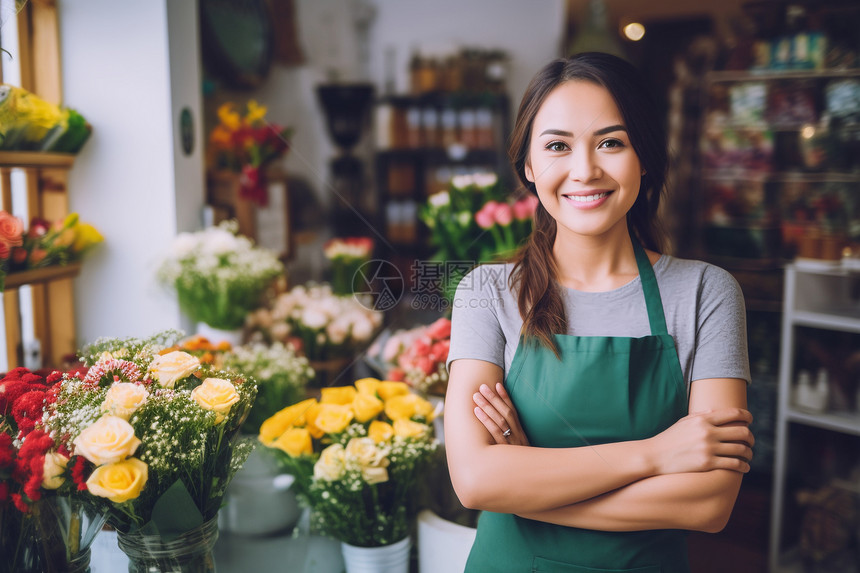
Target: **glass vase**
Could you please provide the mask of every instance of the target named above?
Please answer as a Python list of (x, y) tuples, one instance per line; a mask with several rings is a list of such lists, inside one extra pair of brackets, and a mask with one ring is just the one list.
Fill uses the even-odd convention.
[(23, 514), (9, 504), (0, 510), (0, 529), (2, 533), (2, 552), (4, 556), (0, 570), (18, 573), (88, 573), (91, 555), (90, 548), (96, 536), (104, 524), (106, 516), (87, 504), (67, 496), (45, 496), (32, 504), (29, 513)]
[(120, 548), (129, 559), (128, 573), (215, 573), (215, 565), (213, 549), (218, 537), (218, 520), (216, 516), (197, 527), (170, 539), (166, 539), (159, 535), (144, 534), (139, 531), (131, 533), (118, 532), (117, 541)]

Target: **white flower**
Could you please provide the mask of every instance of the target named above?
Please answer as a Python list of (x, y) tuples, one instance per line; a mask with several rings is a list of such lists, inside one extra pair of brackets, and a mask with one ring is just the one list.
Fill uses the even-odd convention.
[(348, 324), (347, 324), (342, 320), (336, 320), (327, 326), (326, 333), (330, 341), (334, 344), (340, 345), (345, 341), (349, 332)]
[(307, 308), (302, 311), (300, 320), (302, 324), (312, 329), (319, 329), (324, 327), (328, 322), (328, 318), (325, 313), (315, 308)]
[(478, 173), (474, 174), (473, 178), (474, 182), (478, 187), (483, 188), (487, 188), (492, 186), (496, 184), (498, 180), (498, 176), (494, 173), (488, 172), (486, 173)]
[(208, 229), (201, 249), (202, 253), (213, 255), (222, 255), (237, 250), (237, 241), (235, 236), (231, 233), (216, 227)]
[(171, 246), (172, 254), (175, 258), (182, 259), (191, 255), (198, 246), (198, 241), (193, 234), (184, 232), (176, 236)]
[(345, 472), (345, 454), (343, 446), (339, 444), (333, 444), (322, 451), (319, 459), (314, 466), (314, 478), (329, 481), (333, 481), (341, 478)]
[(462, 175), (457, 175), (452, 178), (451, 183), (453, 187), (459, 190), (465, 189), (471, 185), (474, 181), (472, 176), (468, 174), (460, 174)]
[(450, 196), (448, 191), (443, 191), (436, 193), (432, 194), (429, 198), (429, 202), (433, 207), (438, 208), (444, 207), (450, 204)]
[(374, 328), (372, 322), (366, 317), (359, 315), (353, 323), (352, 334), (355, 339), (359, 341), (364, 341), (368, 339), (372, 336)]

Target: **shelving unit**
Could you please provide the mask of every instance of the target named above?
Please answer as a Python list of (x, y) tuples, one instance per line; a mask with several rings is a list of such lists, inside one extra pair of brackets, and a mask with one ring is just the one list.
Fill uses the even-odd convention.
[[(496, 173), (504, 180), (510, 179), (505, 144), (509, 128), (509, 99), (504, 93), (455, 93), (436, 92), (413, 96), (392, 96), (380, 99), (376, 105), (378, 135), (383, 142), (375, 156), (375, 175), (380, 206), (378, 219), (379, 227), (389, 246), (383, 254), (399, 268), (404, 277), (412, 276), (410, 268), (416, 259), (430, 255), (427, 230), (419, 219), (419, 210), (430, 194), (447, 188), (451, 177), (461, 170), (480, 169)], [(472, 125), (473, 115), (464, 124), (459, 115), (465, 110), (479, 110), (484, 118)]]
[[(847, 224), (816, 220), (792, 219), (796, 210), (801, 216), (822, 217), (811, 206), (815, 196), (825, 201), (860, 195), (860, 165), (847, 143), (841, 157), (831, 152), (816, 165), (803, 164), (804, 129), (810, 138), (820, 136), (819, 120), (826, 111), (825, 92), (829, 82), (860, 78), (860, 69), (821, 69), (817, 70), (763, 70), (710, 72), (704, 77), (701, 156), (703, 168), (699, 177), (699, 191), (694, 200), (698, 233), (686, 255), (711, 261), (735, 274), (754, 310), (780, 310), (784, 266), (797, 255), (830, 258), (839, 255)], [(783, 102), (780, 113), (773, 112), (773, 91), (779, 96), (802, 93), (797, 109)], [(820, 245), (818, 234), (827, 236), (827, 244), (811, 255), (801, 251)], [(848, 212), (844, 208), (837, 216), (853, 221), (860, 219), (860, 212)], [(745, 97), (758, 102), (759, 107), (745, 102)], [(836, 137), (834, 128), (829, 137)]]
[[(23, 364), (22, 331), (22, 313), (32, 316), (33, 336), (39, 341), (43, 363), (47, 366), (61, 366), (64, 358), (77, 351), (72, 277), (80, 271), (79, 264), (7, 274), (3, 297), (7, 365), (10, 369)], [(68, 173), (75, 163), (75, 155), (61, 153), (0, 151), (0, 208), (11, 211), (13, 198), (13, 180), (23, 186), (22, 192), (14, 194), (26, 202), (26, 209), (15, 209), (31, 218), (36, 216), (51, 221), (62, 220), (69, 212), (67, 187)], [(20, 86), (49, 102), (62, 103), (61, 69), (58, 8), (57, 2), (27, 2), (17, 14), (18, 43), (15, 61), (19, 66)], [(30, 286), (30, 297), (23, 299), (20, 292), (23, 286)], [(0, 63), (0, 81), (4, 81), (3, 68), (7, 59)], [(22, 309), (22, 299), (32, 301)], [(13, 177), (13, 172), (22, 172), (22, 177)], [(8, 21), (6, 25), (15, 26), (16, 22)]]
[[(798, 551), (796, 547), (786, 547), (786, 533), (789, 528), (798, 528), (797, 520), (786, 521), (785, 506), (792, 492), (788, 486), (791, 477), (790, 454), (801, 455), (791, 447), (792, 427), (813, 428), (854, 437), (860, 446), (860, 411), (834, 411), (828, 408), (819, 413), (807, 411), (796, 406), (791, 400), (796, 372), (797, 327), (808, 327), (842, 333), (860, 335), (860, 301), (852, 290), (860, 281), (860, 274), (834, 269), (807, 269), (795, 263), (786, 267), (777, 414), (775, 465), (772, 498), (770, 552), (771, 570), (778, 573), (800, 571)], [(816, 466), (816, 459), (807, 459), (804, 464), (807, 468)], [(860, 523), (854, 523), (855, 531)], [(850, 456), (852, 452), (842, 452)], [(796, 529), (790, 533), (798, 534)]]

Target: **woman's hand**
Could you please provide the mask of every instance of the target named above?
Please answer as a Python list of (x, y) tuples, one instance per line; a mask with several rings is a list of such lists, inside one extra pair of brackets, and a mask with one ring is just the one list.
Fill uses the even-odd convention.
[[(473, 402), (477, 405), (474, 409), (474, 414), (489, 432), (497, 444), (504, 444), (528, 446), (529, 442), (521, 426), (517, 412), (502, 383), (497, 383), (495, 392), (485, 384), (480, 385), (479, 392), (473, 393)], [(504, 434), (509, 429), (508, 435)]]
[(750, 470), (749, 462), (752, 458), (753, 435), (747, 426), (753, 421), (750, 412), (741, 408), (724, 408), (687, 415), (664, 431), (650, 439), (648, 452), (655, 467), (655, 474), (666, 474), (709, 471), (716, 469), (723, 469), (746, 473)]

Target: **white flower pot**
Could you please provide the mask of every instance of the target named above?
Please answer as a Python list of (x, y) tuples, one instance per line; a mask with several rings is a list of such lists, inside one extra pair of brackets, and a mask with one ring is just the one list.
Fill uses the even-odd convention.
[(228, 342), (233, 346), (238, 346), (242, 344), (243, 338), (243, 329), (227, 330), (218, 329), (202, 322), (197, 322), (197, 334), (205, 337), (213, 344), (217, 344), (221, 342)]
[(439, 443), (444, 445), (445, 442), (444, 437), (444, 422), (443, 418), (445, 397), (434, 395), (428, 396), (428, 400), (433, 406), (436, 413), (433, 423), (435, 436)]
[(350, 545), (346, 543), (341, 544), (342, 552), (347, 573), (408, 573), (411, 541), (408, 536), (402, 540), (393, 544), (379, 547), (361, 547)]
[(224, 504), (219, 513), (219, 529), (239, 535), (262, 536), (283, 532), (294, 528), (302, 514), (292, 487), (295, 479), (292, 475), (280, 473), (269, 461), (264, 452), (254, 449), (243, 466), (236, 474), (228, 487), (224, 500)]
[(417, 532), (418, 540), (418, 568), (421, 573), (447, 573), (457, 571), (464, 571), (467, 560), (476, 536), (476, 529), (468, 527), (443, 519), (430, 510), (422, 510), (418, 516)]

